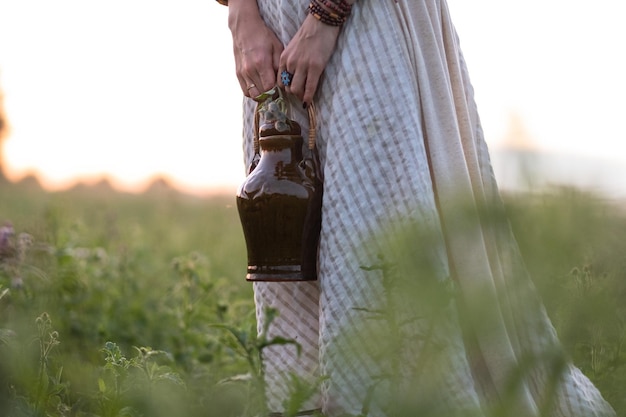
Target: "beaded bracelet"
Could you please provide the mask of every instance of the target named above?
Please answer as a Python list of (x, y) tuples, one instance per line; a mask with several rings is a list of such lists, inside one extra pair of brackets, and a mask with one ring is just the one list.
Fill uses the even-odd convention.
[(343, 16), (347, 17), (351, 11), (352, 5), (348, 3), (344, 0), (317, 0), (316, 2), (322, 5), (328, 9), (333, 11)]
[[(334, 26), (340, 26), (345, 22), (351, 11), (352, 5), (343, 0), (312, 0), (308, 8), (309, 13), (322, 22)], [(228, 0), (216, 0), (220, 5), (228, 6)]]
[(312, 2), (309, 6), (309, 13), (314, 17), (324, 23), (333, 26), (341, 26), (345, 21), (345, 19), (338, 15), (334, 13), (330, 12), (326, 9)]
[(324, 23), (333, 26), (340, 26), (345, 22), (351, 11), (351, 5), (344, 0), (311, 0), (308, 11), (312, 16)]

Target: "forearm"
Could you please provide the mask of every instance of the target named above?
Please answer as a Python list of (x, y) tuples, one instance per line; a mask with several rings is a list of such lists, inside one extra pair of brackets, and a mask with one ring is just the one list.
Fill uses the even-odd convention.
[(227, 4), (229, 8), (228, 24), (231, 31), (235, 31), (239, 28), (241, 28), (251, 24), (258, 23), (262, 21), (256, 0), (227, 0)]
[(284, 47), (273, 31), (266, 25), (262, 17), (256, 0), (218, 0), (221, 4), (225, 4), (229, 7), (228, 14), (228, 26), (232, 35), (236, 74), (241, 88), (244, 94), (249, 97), (254, 97), (276, 85), (277, 73), (280, 55)]

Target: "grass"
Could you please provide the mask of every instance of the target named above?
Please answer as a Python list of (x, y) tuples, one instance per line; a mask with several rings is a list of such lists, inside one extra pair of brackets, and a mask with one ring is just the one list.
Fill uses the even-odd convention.
[[(0, 275), (0, 416), (104, 416), (251, 416), (263, 410), (261, 398), (263, 390), (260, 353), (267, 345), (291, 343), (287, 338), (268, 340), (256, 334), (251, 286), (245, 282), (245, 246), (233, 197), (195, 198), (166, 190), (138, 195), (86, 188), (49, 194), (32, 185), (0, 183), (0, 220), (10, 220), (24, 247), (23, 257), (1, 262)], [(566, 349), (576, 364), (590, 377), (621, 416), (626, 416), (626, 357), (624, 352), (626, 308), (622, 301), (626, 295), (626, 215), (613, 204), (575, 190), (565, 189), (547, 193), (505, 196), (508, 215), (529, 268)], [(294, 395), (289, 409), (294, 409), (311, 388), (294, 379)]]

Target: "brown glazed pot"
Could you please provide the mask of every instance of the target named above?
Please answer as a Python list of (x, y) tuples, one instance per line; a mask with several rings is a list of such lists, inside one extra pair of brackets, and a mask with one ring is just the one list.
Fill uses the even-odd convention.
[(301, 128), (295, 121), (285, 118), (282, 98), (274, 96), (260, 105), (257, 114), (260, 124), (255, 144), (257, 154), (247, 177), (237, 193), (237, 205), (246, 242), (248, 261), (246, 280), (251, 281), (307, 281), (316, 279), (317, 251), (321, 221), (322, 184), (317, 156), (313, 145), (309, 156), (303, 159)]

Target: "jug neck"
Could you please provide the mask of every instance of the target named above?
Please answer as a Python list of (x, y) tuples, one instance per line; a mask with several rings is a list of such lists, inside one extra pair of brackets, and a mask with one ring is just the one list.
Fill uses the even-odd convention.
[(260, 138), (259, 142), (262, 159), (265, 157), (281, 160), (284, 162), (296, 162), (302, 160), (302, 144), (303, 140), (301, 136), (297, 135), (277, 135), (273, 136), (265, 137)]

